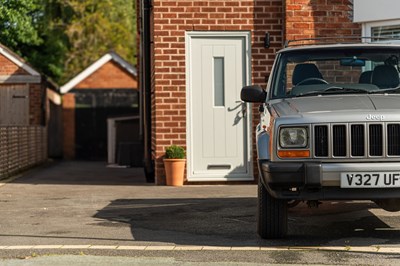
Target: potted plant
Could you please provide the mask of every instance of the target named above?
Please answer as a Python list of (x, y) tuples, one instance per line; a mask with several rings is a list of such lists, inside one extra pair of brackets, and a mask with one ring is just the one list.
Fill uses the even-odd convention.
[(183, 186), (184, 176), (184, 172), (186, 160), (186, 153), (184, 148), (176, 145), (172, 145), (168, 147), (167, 146), (164, 160), (164, 164), (166, 175), (166, 184), (169, 186)]

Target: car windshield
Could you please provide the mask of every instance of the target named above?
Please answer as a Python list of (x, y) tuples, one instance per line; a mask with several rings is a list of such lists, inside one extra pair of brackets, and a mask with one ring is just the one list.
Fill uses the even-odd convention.
[(399, 65), (400, 51), (400, 47), (386, 47), (382, 48), (370, 47), (362, 47), (352, 48), (346, 47), (346, 49), (342, 48), (331, 49), (324, 48), (289, 50), (278, 55), (277, 71), (273, 77), (271, 98), (302, 97), (320, 95), (366, 93), (400, 93)]

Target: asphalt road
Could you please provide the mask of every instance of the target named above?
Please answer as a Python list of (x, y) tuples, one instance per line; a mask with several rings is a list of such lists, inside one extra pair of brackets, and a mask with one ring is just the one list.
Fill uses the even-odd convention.
[[(106, 168), (105, 164), (89, 162), (61, 162), (25, 174), (12, 182), (0, 186), (0, 259), (0, 265), (27, 265), (35, 262), (39, 265), (65, 265), (82, 263), (104, 265), (108, 259), (114, 260), (118, 266), (127, 263), (145, 265), (163, 264), (168, 265), (184, 264), (189, 265), (202, 265), (206, 263), (233, 265), (283, 264), (382, 265), (395, 265), (400, 263), (400, 214), (383, 211), (372, 202), (325, 202), (316, 209), (310, 209), (303, 203), (289, 211), (289, 236), (282, 240), (261, 240), (256, 233), (256, 185), (185, 186), (180, 188), (146, 184), (141, 169)], [(102, 256), (104, 264), (97, 264), (98, 256)]]

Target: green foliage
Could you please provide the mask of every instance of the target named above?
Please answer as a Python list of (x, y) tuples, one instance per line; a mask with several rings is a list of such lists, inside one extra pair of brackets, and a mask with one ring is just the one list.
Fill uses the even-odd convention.
[(65, 60), (65, 71), (61, 81), (65, 82), (71, 78), (109, 51), (113, 50), (133, 64), (135, 52), (135, 28), (136, 22), (135, 17), (134, 0), (88, 0), (84, 1), (80, 0), (64, 0), (73, 11), (71, 21), (66, 30), (66, 34), (69, 40), (70, 48)]
[(69, 6), (63, 3), (63, 0), (37, 0), (43, 8), (43, 15), (38, 23), (39, 31), (41, 37), (43, 41), (43, 44), (28, 51), (27, 56), (30, 63), (36, 68), (50, 77), (55, 81), (59, 82), (64, 74), (64, 63), (69, 51), (69, 40), (66, 31), (68, 26), (71, 21), (71, 17), (74, 11)]
[(168, 159), (183, 159), (187, 156), (186, 155), (184, 148), (180, 146), (174, 145), (172, 145), (166, 148), (165, 158)]
[(135, 64), (135, 51), (136, 21), (135, 0), (11, 0), (0, 0), (0, 42), (22, 56), (38, 70), (45, 74), (61, 85), (83, 70), (110, 50), (115, 51), (132, 64)]
[(41, 6), (34, 0), (20, 0), (16, 1), (4, 0), (0, 0), (0, 42), (14, 51), (18, 53), (22, 53), (25, 47), (28, 47), (41, 44), (42, 40), (39, 35), (38, 30), (38, 22), (43, 14)]

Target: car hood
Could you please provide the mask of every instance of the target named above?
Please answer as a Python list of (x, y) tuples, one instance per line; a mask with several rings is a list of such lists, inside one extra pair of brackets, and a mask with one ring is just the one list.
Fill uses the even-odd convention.
[(368, 112), (381, 111), (383, 112), (395, 109), (400, 110), (400, 95), (392, 94), (384, 94), (374, 95), (368, 94), (370, 95), (340, 95), (320, 96), (302, 97), (282, 99), (275, 102), (271, 102), (271, 105), (279, 116), (291, 116), (312, 114), (319, 113), (334, 113), (341, 112), (339, 113), (359, 112)]

